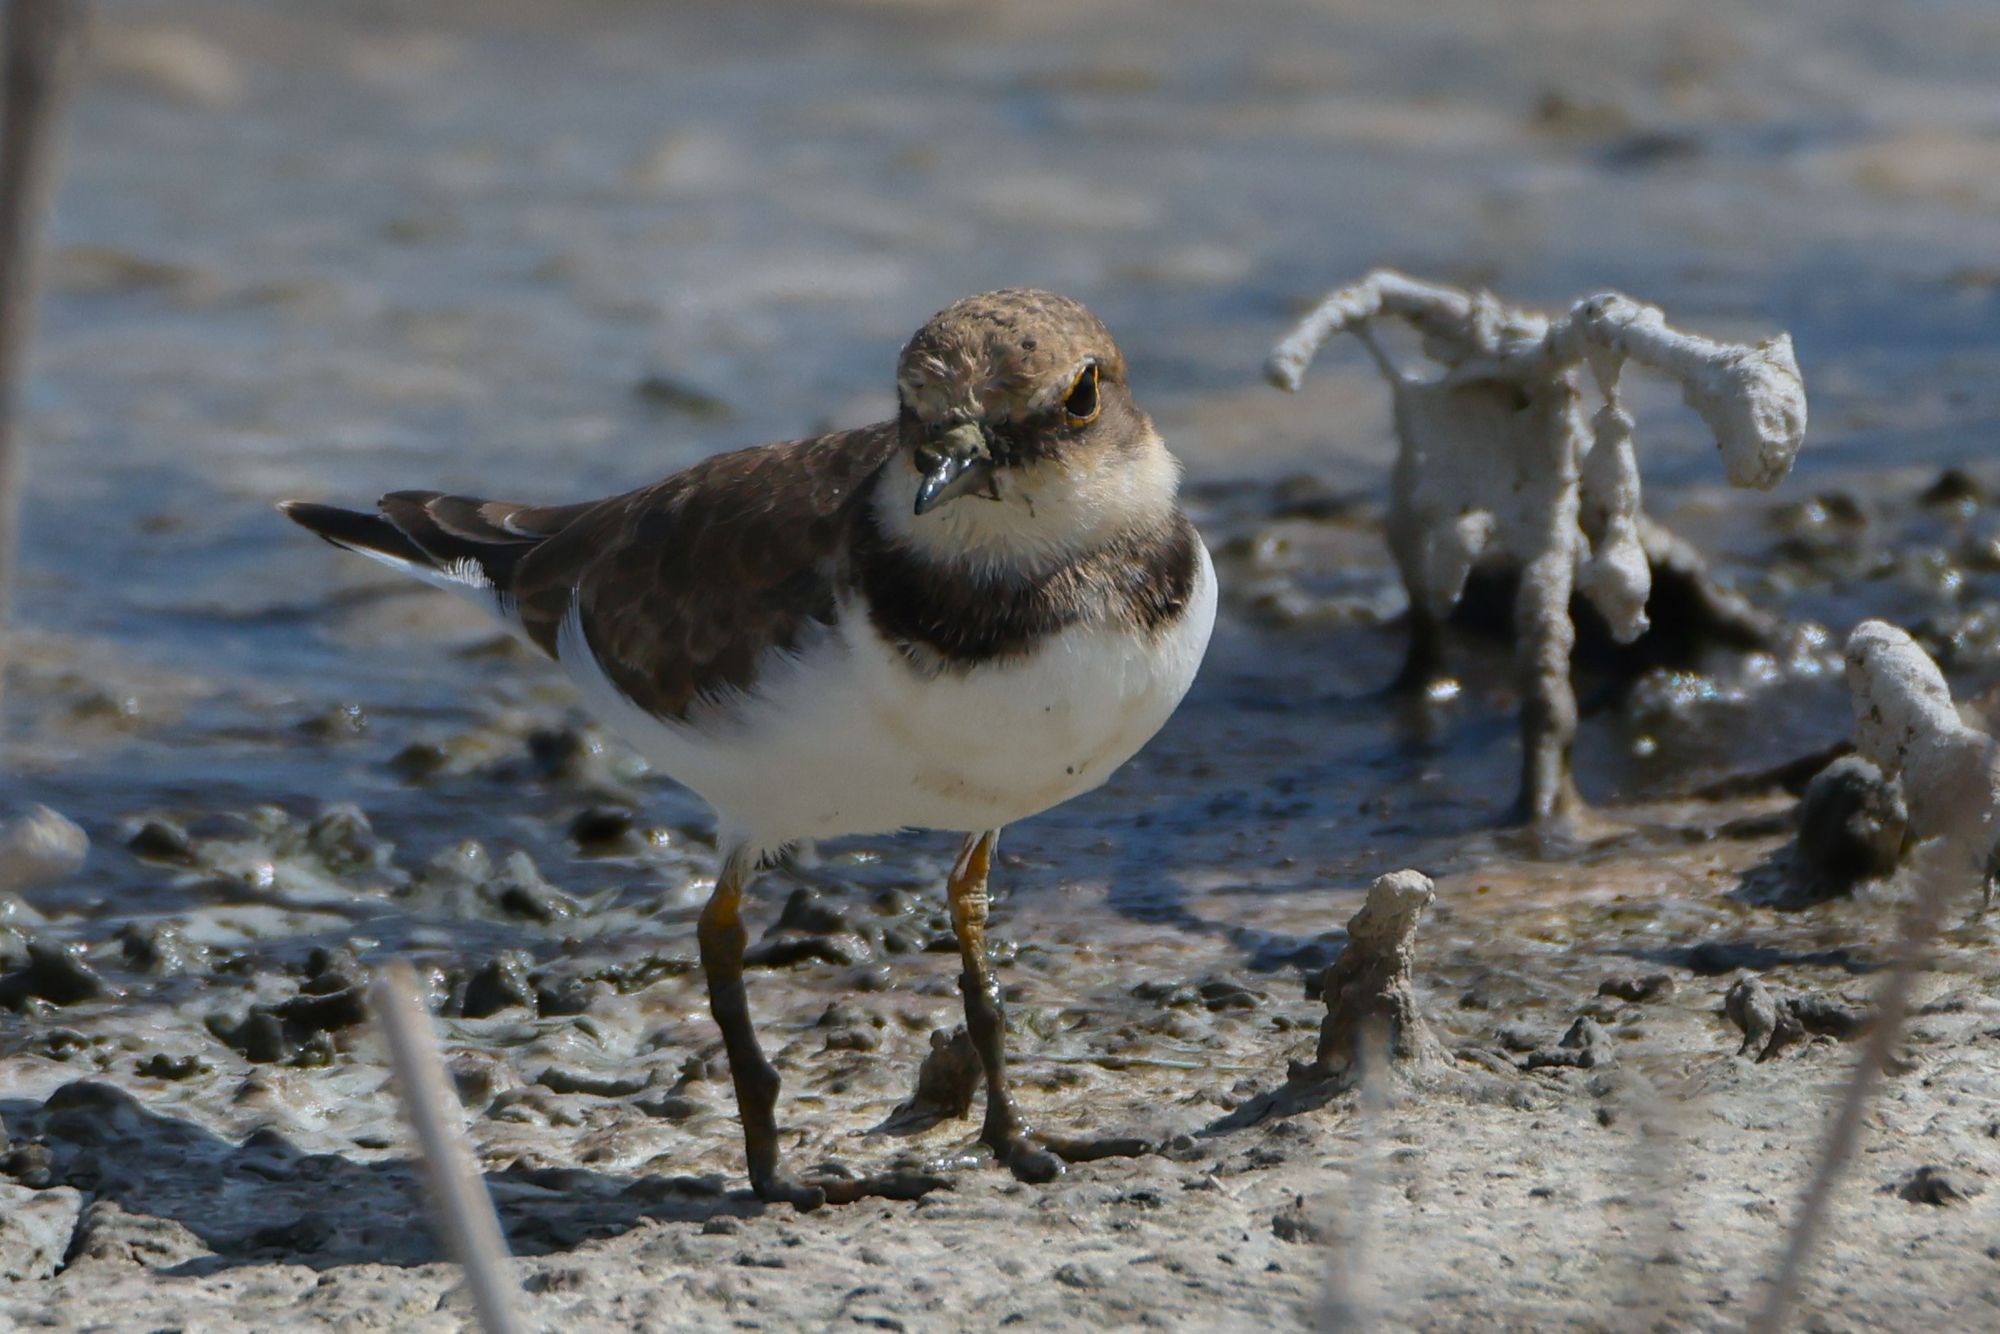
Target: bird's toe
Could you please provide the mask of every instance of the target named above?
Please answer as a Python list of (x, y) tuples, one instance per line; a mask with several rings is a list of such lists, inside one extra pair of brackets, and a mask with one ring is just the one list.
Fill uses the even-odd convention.
[(1018, 1140), (1009, 1145), (1001, 1156), (1007, 1167), (1016, 1179), (1029, 1184), (1045, 1184), (1062, 1175), (1065, 1169), (1062, 1159), (1054, 1152), (1023, 1140)]

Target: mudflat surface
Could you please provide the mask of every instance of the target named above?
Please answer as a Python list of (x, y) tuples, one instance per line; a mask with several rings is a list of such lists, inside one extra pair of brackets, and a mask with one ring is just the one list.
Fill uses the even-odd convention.
[[(31, 412), (36, 436), (0, 818), (46, 802), (90, 836), (81, 872), (0, 900), (0, 1324), (61, 1329), (463, 1328), (468, 1315), (428, 1234), (377, 1044), (352, 993), (375, 959), (411, 954), (431, 986), (479, 1151), (544, 1328), (1292, 1327), (1353, 1309), (1405, 1328), (1738, 1328), (1761, 1293), (1854, 1046), (1819, 1034), (1759, 1063), (1720, 1010), (1738, 976), (1857, 1011), (1874, 989), (1904, 883), (1781, 912), (1789, 797), (1688, 798), (1707, 784), (1825, 747), (1849, 731), (1836, 646), (1864, 614), (1909, 625), (1977, 707), (2000, 680), (2000, 573), (1988, 454), (2000, 424), (1998, 27), (1982, 4), (1449, 4), (715, 5), (257, 5), (196, 2), (108, 10), (74, 120)], [(1105, 789), (1007, 832), (995, 887), (1023, 1108), (1049, 1131), (1143, 1135), (1162, 1149), (1023, 1187), (971, 1152), (975, 1123), (894, 1126), (934, 1032), (958, 1021), (941, 892), (945, 835), (849, 840), (757, 887), (752, 934), (773, 926), (751, 1001), (782, 1076), (786, 1151), (798, 1165), (942, 1164), (953, 1190), (796, 1216), (745, 1198), (729, 1086), (694, 964), (693, 916), (715, 873), (712, 828), (699, 803), (584, 721), (566, 689), (466, 609), (304, 540), (269, 509), (279, 496), (358, 500), (401, 485), (571, 500), (647, 480), (713, 450), (883, 416), (896, 347), (929, 312), (970, 290), (1031, 282), (1077, 294), (1121, 335), (1142, 398), (1177, 451), (1226, 596), (1205, 674), (1168, 730)], [(1578, 774), (1603, 824), (1554, 854), (1496, 830), (1518, 763), (1506, 648), (1467, 634), (1451, 645), (1455, 688), (1393, 700), (1402, 603), (1381, 534), (1387, 403), (1357, 350), (1331, 347), (1295, 398), (1264, 387), (1257, 365), (1305, 299), (1381, 263), (1551, 306), (1616, 286), (1717, 337), (1794, 333), (1814, 412), (1799, 470), (1772, 496), (1728, 493), (1701, 425), (1656, 381), (1633, 383), (1650, 509), (1702, 546), (1723, 578), (1792, 626), (1778, 652), (1711, 655), (1621, 683), (1585, 673)], [(1980, 1329), (1995, 1323), (2000, 1001), (1992, 925), (1970, 896), (1956, 913), (1808, 1291), (1816, 1328)], [(1416, 988), (1463, 1080), (1257, 1119), (1324, 1012), (1306, 992), (1374, 876), (1407, 865), (1437, 878)], [(1604, 1029), (1608, 1063), (1525, 1067), (1584, 1016)], [(1931, 492), (1955, 464), (1975, 485)]]

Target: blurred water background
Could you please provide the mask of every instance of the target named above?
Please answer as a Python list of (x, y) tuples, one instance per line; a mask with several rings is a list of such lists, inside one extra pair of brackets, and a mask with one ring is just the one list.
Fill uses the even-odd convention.
[[(625, 772), (669, 837), (638, 859), (579, 859), (568, 818), (600, 798), (539, 771), (527, 737), (572, 715), (553, 674), (498, 648), (472, 611), (307, 540), (271, 510), (283, 496), (361, 502), (394, 487), (436, 486), (519, 499), (575, 500), (647, 481), (712, 451), (886, 416), (897, 347), (930, 312), (971, 290), (1048, 285), (1089, 302), (1121, 337), (1139, 393), (1182, 458), (1212, 545), (1256, 540), (1278, 478), (1365, 503), (1387, 484), (1386, 397), (1355, 348), (1331, 348), (1298, 398), (1262, 385), (1259, 361), (1305, 300), (1380, 263), (1554, 307), (1606, 286), (1662, 303), (1680, 325), (1720, 337), (1794, 333), (1814, 412), (1806, 451), (1778, 499), (1723, 497), (1712, 445), (1666, 387), (1639, 381), (1640, 445), (1654, 506), (1701, 539), (1731, 578), (1840, 635), (1863, 610), (1915, 615), (1993, 592), (1893, 567), (1861, 593), (1771, 582), (1772, 506), (1837, 487), (1855, 495), (1991, 453), (2000, 422), (2000, 12), (1983, 0), (1560, 3), (1550, 0), (958, 3), (568, 3), (165, 0), (102, 7), (94, 63), (74, 112), (31, 403), (32, 473), (0, 805), (45, 801), (85, 824), (96, 844), (87, 872), (40, 906), (109, 922), (181, 907), (166, 875), (121, 847), (149, 811), (191, 822), (271, 802), (303, 821), (331, 802), (358, 802), (410, 867), (466, 838), (523, 850), (575, 893), (627, 886), (643, 902), (705, 864), (700, 806), (667, 782)], [(1417, 841), (1482, 828), (1504, 804), (1515, 764), (1503, 657), (1474, 658), (1462, 702), (1420, 716), (1373, 698), (1401, 651), (1388, 556), (1372, 538), (1342, 546), (1320, 583), (1374, 613), (1274, 628), (1232, 603), (1205, 677), (1168, 733), (1111, 787), (1010, 834), (1023, 891), (1060, 881), (1130, 918), (1198, 920), (1201, 893), (1362, 884)], [(1782, 687), (1691, 685), (1715, 698), (1694, 761), (1676, 770), (1630, 712), (1586, 724), (1583, 778), (1595, 797), (1641, 796), (1836, 738), (1846, 725), (1838, 683), (1809, 671)], [(413, 743), (446, 757), (416, 782)]]

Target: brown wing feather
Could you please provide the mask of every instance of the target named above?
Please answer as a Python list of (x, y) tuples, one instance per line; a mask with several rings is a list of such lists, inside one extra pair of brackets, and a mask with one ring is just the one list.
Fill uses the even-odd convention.
[[(659, 717), (682, 718), (700, 698), (750, 686), (766, 653), (795, 648), (814, 625), (831, 623), (846, 576), (846, 538), (868, 483), (896, 447), (895, 425), (885, 425), (714, 456), (652, 486), (604, 501), (565, 521), (556, 534), (526, 550), (506, 586), (532, 639), (553, 654), (560, 627), (575, 598), (586, 639), (614, 684), (639, 705)], [(483, 511), (453, 512), (454, 523), (496, 522)]]

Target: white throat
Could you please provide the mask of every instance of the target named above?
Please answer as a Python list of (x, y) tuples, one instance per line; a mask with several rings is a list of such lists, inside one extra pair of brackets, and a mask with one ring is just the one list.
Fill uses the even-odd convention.
[(935, 561), (1036, 573), (1055, 568), (1128, 531), (1154, 524), (1171, 514), (1178, 488), (1179, 464), (1155, 435), (1136, 458), (1073, 460), (1054, 459), (995, 470), (998, 502), (980, 494), (956, 498), (921, 516), (914, 513), (915, 496), (922, 479), (907, 452), (889, 462), (874, 491), (875, 516), (883, 533), (904, 547)]

